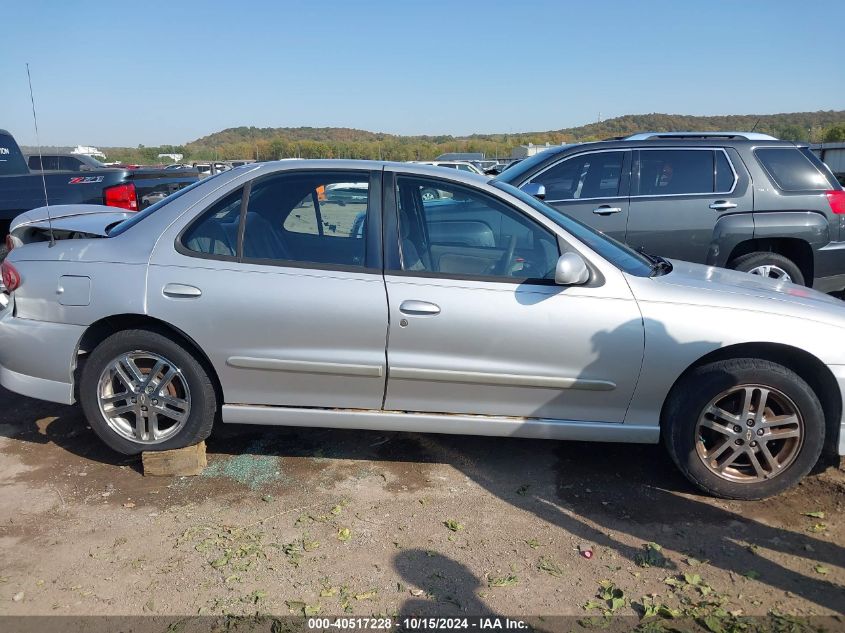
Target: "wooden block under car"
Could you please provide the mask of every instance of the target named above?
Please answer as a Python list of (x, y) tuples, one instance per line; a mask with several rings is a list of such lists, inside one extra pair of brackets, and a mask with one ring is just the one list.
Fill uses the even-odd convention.
[(205, 441), (194, 445), (179, 449), (159, 451), (142, 452), (143, 471), (145, 476), (149, 475), (156, 476), (191, 476), (201, 474), (207, 464)]

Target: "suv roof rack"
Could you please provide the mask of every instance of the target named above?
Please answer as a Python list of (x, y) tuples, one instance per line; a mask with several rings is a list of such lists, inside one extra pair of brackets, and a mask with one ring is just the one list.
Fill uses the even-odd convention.
[(669, 139), (701, 139), (718, 138), (748, 140), (780, 140), (772, 136), (766, 134), (751, 132), (645, 132), (627, 136), (623, 140), (635, 141)]

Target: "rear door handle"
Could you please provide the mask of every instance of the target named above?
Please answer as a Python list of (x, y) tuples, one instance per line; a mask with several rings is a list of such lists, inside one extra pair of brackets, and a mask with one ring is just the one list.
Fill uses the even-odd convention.
[(399, 309), (403, 314), (412, 315), (429, 316), (433, 316), (440, 313), (440, 307), (434, 303), (418, 300), (405, 300), (400, 304)]
[(172, 283), (167, 283), (163, 289), (163, 294), (168, 297), (175, 298), (197, 298), (202, 295), (202, 291), (198, 288), (194, 286), (184, 284)]
[(709, 208), (714, 210), (721, 211), (736, 208), (737, 204), (723, 200), (717, 200), (709, 205)]
[(619, 213), (623, 210), (619, 207), (612, 207), (608, 205), (603, 205), (594, 209), (592, 213), (599, 215), (607, 215)]

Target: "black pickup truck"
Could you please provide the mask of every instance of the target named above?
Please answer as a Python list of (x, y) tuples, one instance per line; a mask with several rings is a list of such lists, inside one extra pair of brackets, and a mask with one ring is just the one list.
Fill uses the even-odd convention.
[[(137, 169), (105, 168), (82, 172), (76, 171), (31, 171), (18, 145), (10, 133), (0, 129), (0, 236), (5, 236), (8, 231), (10, 221), (23, 212), (46, 205), (75, 204), (97, 204), (137, 211), (198, 180), (198, 173), (194, 170)], [(5, 256), (5, 247), (0, 244), (0, 260)]]

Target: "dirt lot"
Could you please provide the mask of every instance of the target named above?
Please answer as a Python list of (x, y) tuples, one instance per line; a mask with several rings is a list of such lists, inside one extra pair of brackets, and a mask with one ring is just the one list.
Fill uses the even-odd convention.
[(613, 614), (733, 618), (774, 612), (802, 617), (845, 611), (845, 472), (831, 468), (777, 499), (746, 503), (720, 501), (696, 495), (658, 447), (545, 442), (529, 440), (323, 430), (226, 427), (209, 440), (209, 467), (203, 476), (175, 479), (142, 477), (139, 459), (122, 457), (105, 448), (87, 427), (78, 408), (45, 404), (0, 390), (0, 614), (324, 614), (469, 613), (602, 615)]

